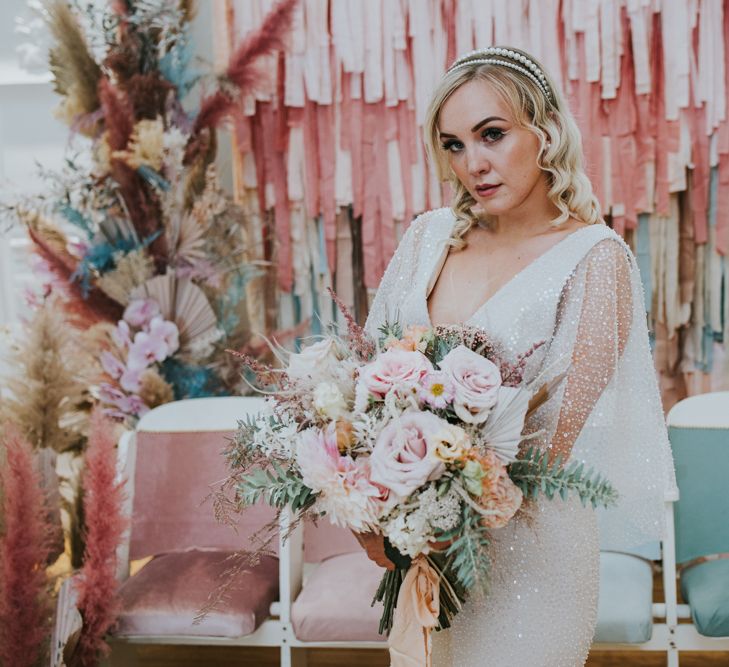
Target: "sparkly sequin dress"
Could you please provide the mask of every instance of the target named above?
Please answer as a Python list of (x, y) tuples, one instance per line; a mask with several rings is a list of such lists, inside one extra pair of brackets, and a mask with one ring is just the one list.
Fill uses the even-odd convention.
[[(572, 455), (604, 473), (617, 486), (621, 499), (618, 508), (600, 514), (581, 507), (578, 501), (539, 501), (505, 528), (493, 531), (491, 589), (487, 597), (470, 599), (449, 630), (434, 634), (433, 667), (573, 667), (585, 663), (594, 630), (597, 606), (600, 546), (619, 549), (661, 538), (663, 497), (675, 487), (672, 463), (648, 341), (642, 288), (634, 256), (618, 235), (602, 224), (584, 227), (568, 235), (516, 275), (475, 312), (465, 324), (484, 328), (512, 361), (539, 341), (546, 341), (529, 359), (524, 380), (542, 383), (565, 372), (559, 391), (530, 419), (525, 432), (543, 431), (533, 442), (572, 447)], [(384, 321), (398, 319), (401, 324), (430, 325), (426, 299), (442, 267), (455, 218), (448, 208), (423, 213), (407, 230), (380, 284), (365, 327), (373, 336)]]

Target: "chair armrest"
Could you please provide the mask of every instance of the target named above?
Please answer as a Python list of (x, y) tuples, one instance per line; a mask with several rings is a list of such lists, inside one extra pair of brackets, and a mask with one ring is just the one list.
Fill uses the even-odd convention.
[(280, 616), (281, 622), (287, 624), (291, 622), (291, 608), (301, 590), (303, 577), (304, 552), (303, 537), (304, 527), (302, 523), (292, 528), (293, 514), (287, 509), (281, 512), (279, 526), (279, 588)]
[(665, 507), (666, 534), (662, 544), (663, 583), (666, 609), (665, 610), (666, 624), (671, 630), (678, 625), (678, 612), (676, 579), (677, 579), (675, 546), (674, 503), (670, 500), (666, 500)]
[(65, 664), (64, 659), (64, 651), (68, 643), (75, 643), (77, 639), (77, 633), (81, 630), (83, 623), (81, 615), (76, 607), (77, 599), (77, 594), (75, 586), (75, 577), (69, 577), (63, 581), (58, 595), (56, 607), (54, 627), (51, 637), (50, 667), (61, 667)]

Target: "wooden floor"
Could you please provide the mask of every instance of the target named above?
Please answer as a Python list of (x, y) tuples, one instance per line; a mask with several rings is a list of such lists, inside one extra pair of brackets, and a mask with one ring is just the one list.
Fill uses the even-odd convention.
[[(241, 647), (237, 648), (227, 648), (188, 646), (136, 646), (126, 645), (113, 651), (111, 657), (111, 667), (279, 667), (278, 649)], [(390, 667), (386, 650), (354, 650), (308, 649), (307, 654), (307, 667)], [(666, 654), (659, 652), (635, 651), (621, 651), (617, 652), (595, 651), (588, 659), (585, 667), (666, 667)], [(729, 652), (680, 652), (680, 667), (729, 667)], [(655, 573), (653, 600), (664, 601), (661, 574)], [(490, 665), (484, 661), (484, 667), (509, 667), (501, 665)]]
[[(111, 663), (112, 667), (126, 667), (133, 664), (143, 667), (279, 667), (277, 649), (178, 647), (166, 647), (148, 646), (137, 648), (133, 659), (118, 659), (113, 653)], [(308, 667), (388, 667), (389, 663), (386, 651), (350, 651), (310, 649), (307, 654)], [(597, 652), (588, 659), (587, 667), (666, 667), (666, 658), (664, 653), (634, 652)], [(699, 653), (681, 652), (680, 657), (680, 667), (727, 667), (729, 663), (729, 653), (723, 652), (709, 653), (705, 652)], [(508, 667), (492, 665), (484, 662), (484, 667)]]

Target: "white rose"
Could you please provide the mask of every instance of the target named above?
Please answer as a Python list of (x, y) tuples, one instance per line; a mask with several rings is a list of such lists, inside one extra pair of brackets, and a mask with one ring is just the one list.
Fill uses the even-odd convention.
[(302, 349), (300, 353), (291, 353), (286, 371), (289, 377), (294, 380), (316, 379), (325, 377), (333, 372), (340, 359), (335, 341), (331, 338), (326, 338)]
[(342, 393), (337, 385), (332, 382), (321, 382), (314, 388), (314, 398), (313, 403), (316, 410), (322, 415), (332, 420), (335, 420), (346, 415), (347, 409), (347, 403)]
[(499, 369), (494, 363), (461, 344), (449, 352), (439, 364), (440, 368), (448, 374), (454, 386), (455, 392), (453, 403), (457, 416), (466, 423), (479, 424), (486, 421), (492, 408), (497, 401), (498, 391), (502, 381)]

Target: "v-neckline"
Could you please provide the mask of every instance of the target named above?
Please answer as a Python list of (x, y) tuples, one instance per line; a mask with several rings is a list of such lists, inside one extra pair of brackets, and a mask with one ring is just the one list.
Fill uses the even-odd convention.
[[(505, 289), (511, 285), (526, 272), (546, 258), (558, 247), (576, 235), (595, 226), (593, 223), (570, 233), (555, 243), (518, 271), (505, 282), (490, 296), (466, 319), (459, 323), (450, 323), (442, 326), (467, 325), (492, 303)], [(425, 310), (428, 326), (441, 326), (433, 324), (430, 314), (428, 300), (440, 276), (451, 248), (446, 243), (435, 263), (425, 287)], [(450, 236), (453, 225), (448, 228), (448, 236)]]

